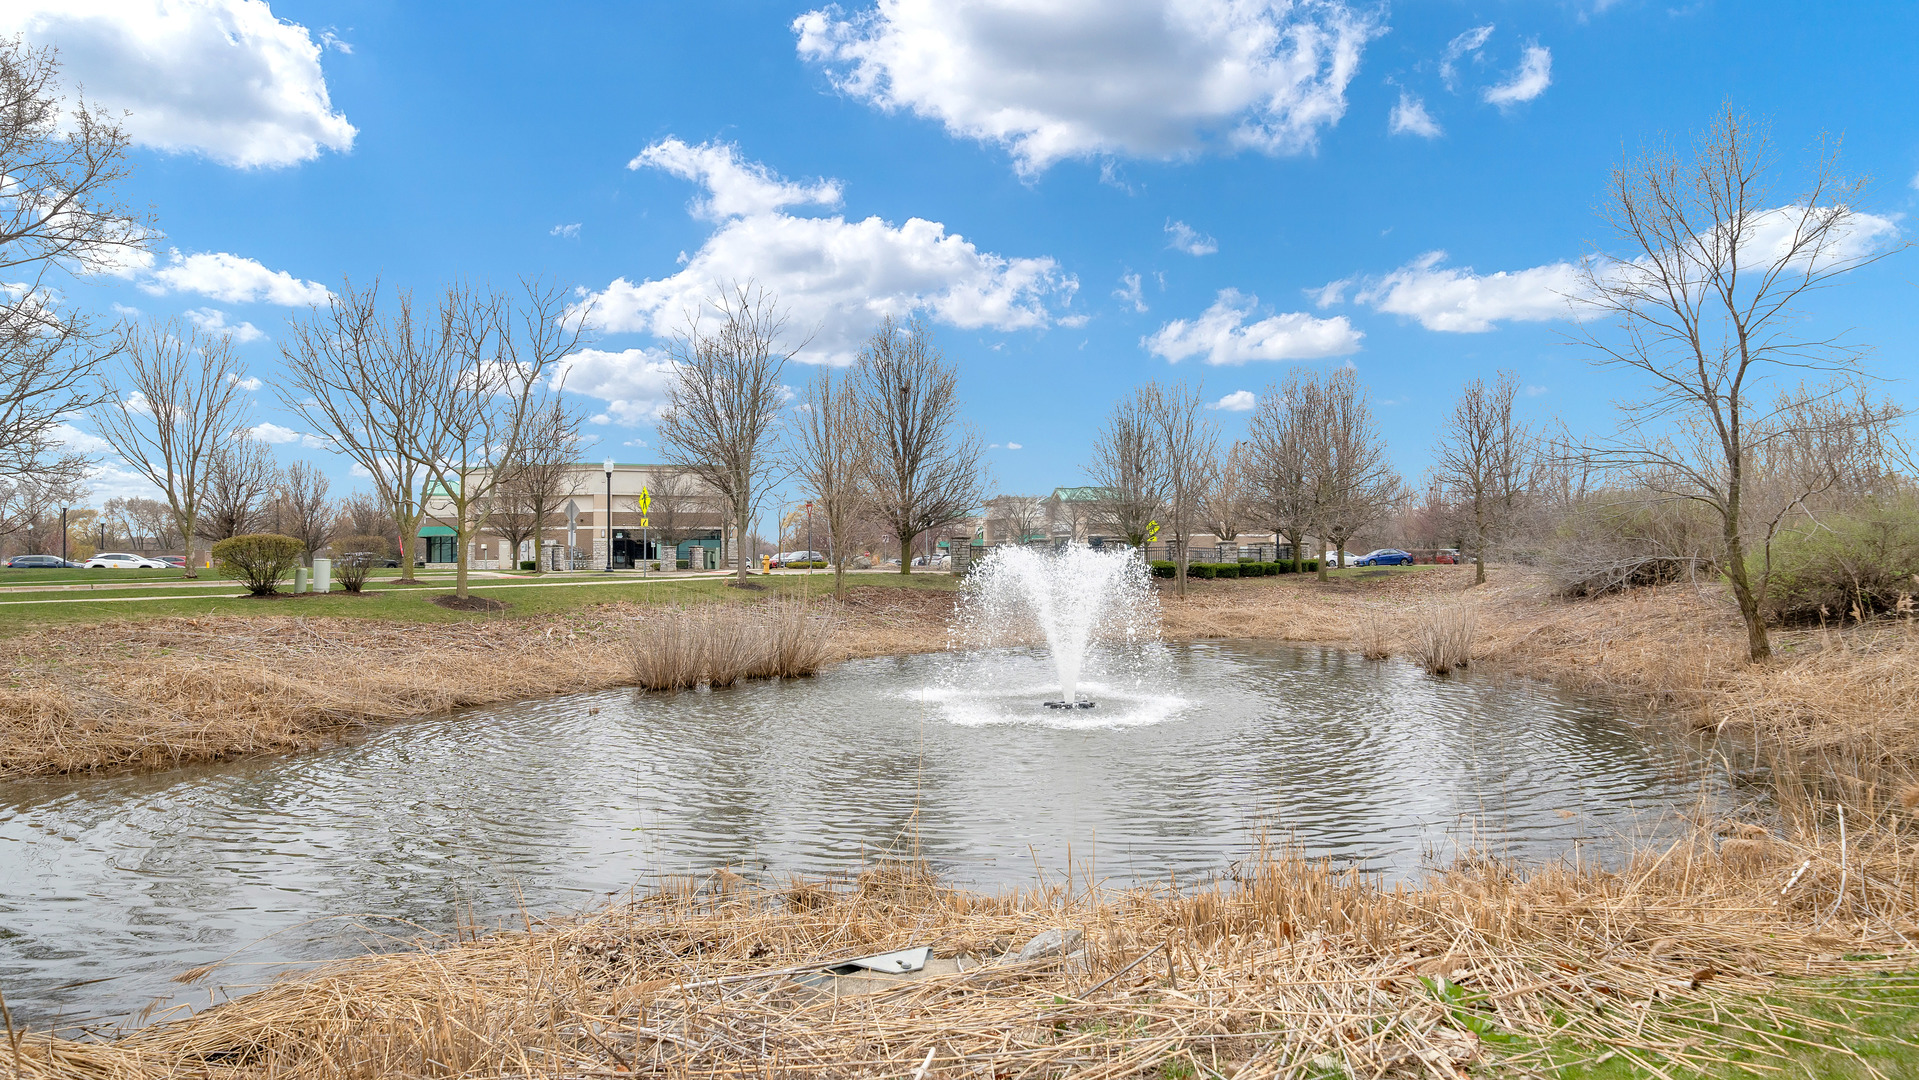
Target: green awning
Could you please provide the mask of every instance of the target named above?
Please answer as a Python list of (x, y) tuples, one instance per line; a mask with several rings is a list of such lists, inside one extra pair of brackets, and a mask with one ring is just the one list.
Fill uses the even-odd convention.
[(450, 526), (438, 525), (422, 526), (418, 531), (419, 537), (432, 537), (439, 536), (452, 537), (457, 535), (456, 530)]

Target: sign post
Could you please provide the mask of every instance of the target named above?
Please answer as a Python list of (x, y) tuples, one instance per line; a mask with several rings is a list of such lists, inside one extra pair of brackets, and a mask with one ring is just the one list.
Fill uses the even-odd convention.
[[(649, 526), (648, 514), (650, 509), (651, 500), (649, 488), (643, 484), (636, 498), (636, 507), (640, 516), (639, 523), (642, 532), (641, 541), (641, 548), (643, 554), (646, 549), (647, 543), (646, 531)], [(658, 555), (656, 551), (655, 555), (656, 559)]]

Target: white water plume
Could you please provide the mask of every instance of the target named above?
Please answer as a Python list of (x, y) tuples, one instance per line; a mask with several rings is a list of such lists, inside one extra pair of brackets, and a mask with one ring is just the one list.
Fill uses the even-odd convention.
[(1100, 646), (1133, 646), (1158, 641), (1159, 609), (1143, 559), (1137, 551), (1071, 545), (1057, 549), (1001, 547), (988, 554), (964, 583), (956, 636), (965, 647), (980, 649), (1045, 643), (1058, 679), (1061, 702), (1075, 703), (1089, 656)]

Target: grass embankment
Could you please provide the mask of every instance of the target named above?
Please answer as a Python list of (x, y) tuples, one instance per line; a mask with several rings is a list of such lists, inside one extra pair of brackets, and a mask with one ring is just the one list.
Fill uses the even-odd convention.
[[(1382, 887), (1282, 853), (1253, 861), (1219, 889), (1093, 895), (1066, 885), (992, 897), (946, 890), (921, 869), (893, 867), (848, 884), (748, 889), (722, 871), (687, 889), (560, 921), (475, 935), (283, 980), (258, 994), (106, 1043), (68, 1042), (39, 1031), (15, 1042), (26, 1076), (291, 1075), (318, 1077), (557, 1075), (772, 1075), (1286, 1077), (1517, 1075), (1577, 1078), (1780, 1075), (1919, 1076), (1913, 1040), (1919, 957), (1919, 787), (1919, 635), (1903, 623), (1783, 634), (1773, 665), (1742, 665), (1737, 618), (1717, 590), (1666, 589), (1576, 604), (1549, 599), (1517, 572), (1469, 591), (1470, 569), (1381, 574), (1347, 570), (1325, 584), (1289, 577), (1194, 583), (1191, 597), (1164, 603), (1168, 638), (1243, 637), (1407, 647), (1427, 619), (1466, 604), (1478, 614), (1472, 663), (1620, 692), (1758, 754), (1751, 782), (1773, 785), (1773, 808), (1730, 820), (1705, 820), (1678, 841), (1614, 867), (1461, 864), (1416, 886)], [(926, 943), (943, 957), (995, 955), (1051, 927), (1081, 931), (1085, 952), (1065, 962), (994, 964), (859, 996), (817, 997), (778, 974), (801, 964)], [(841, 613), (843, 654), (939, 647), (950, 596), (868, 587)], [(575, 657), (606, 647), (647, 607), (621, 603), (552, 623), (577, 637), (553, 651)], [(523, 631), (481, 661), (545, 647)], [(467, 619), (464, 630), (537, 626), (532, 620)], [(433, 638), (450, 629), (383, 630)]]
[[(10, 670), (0, 689), (0, 780), (32, 775), (158, 768), (250, 754), (288, 752), (331, 744), (364, 728), (463, 707), (631, 684), (636, 680), (631, 644), (636, 628), (667, 607), (819, 594), (822, 579), (778, 575), (754, 579), (765, 591), (742, 592), (715, 578), (677, 578), (552, 585), (528, 581), (474, 586), (472, 594), (508, 604), (504, 615), (449, 610), (433, 602), (448, 595), (445, 585), (385, 586), (357, 597), (342, 593), (259, 600), (242, 598), (162, 600), (125, 605), (48, 603), (0, 609)], [(828, 655), (842, 657), (921, 651), (944, 646), (943, 620), (950, 609), (951, 577), (876, 575), (854, 589), (837, 617)]]

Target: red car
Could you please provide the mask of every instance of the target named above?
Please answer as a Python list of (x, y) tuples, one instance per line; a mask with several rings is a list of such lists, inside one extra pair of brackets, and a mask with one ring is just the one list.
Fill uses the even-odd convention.
[(186, 563), (184, 558), (179, 556), (163, 555), (152, 557), (159, 561), (165, 563), (172, 567), (185, 569)]

